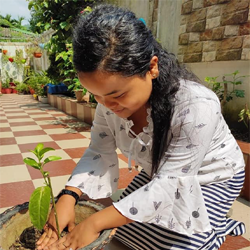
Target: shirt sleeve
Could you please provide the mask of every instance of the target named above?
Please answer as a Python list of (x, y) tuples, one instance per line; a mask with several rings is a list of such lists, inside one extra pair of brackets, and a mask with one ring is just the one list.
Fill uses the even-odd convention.
[(102, 110), (102, 105), (98, 105), (96, 110), (95, 117), (91, 131), (91, 141), (89, 146), (75, 168), (69, 180), (66, 184), (68, 186), (72, 186), (80, 189), (83, 193), (87, 194), (90, 198), (94, 199), (105, 198), (111, 196), (117, 189), (119, 177), (119, 173), (118, 158), (116, 151), (116, 145), (115, 141), (114, 136), (108, 126)]
[(161, 162), (160, 168), (149, 183), (143, 186), (118, 202), (113, 204), (123, 215), (135, 221), (151, 223), (159, 225), (182, 234), (190, 235), (196, 233), (210, 231), (211, 227), (203, 196), (201, 187), (197, 178), (197, 174), (202, 164), (204, 157), (209, 149), (211, 141), (217, 125), (219, 121), (219, 117), (216, 113), (220, 110), (219, 104), (213, 100), (206, 100), (198, 101), (194, 102), (184, 103), (181, 108), (178, 106), (174, 112), (171, 124), (169, 145)]

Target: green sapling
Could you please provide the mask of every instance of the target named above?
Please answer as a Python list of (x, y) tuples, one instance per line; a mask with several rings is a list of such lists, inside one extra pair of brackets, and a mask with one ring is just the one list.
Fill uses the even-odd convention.
[(45, 186), (39, 187), (35, 189), (30, 198), (29, 203), (29, 213), (32, 224), (39, 230), (42, 230), (45, 225), (47, 221), (49, 212), (50, 202), (52, 199), (52, 205), (54, 209), (55, 218), (56, 222), (58, 238), (60, 238), (60, 233), (57, 214), (55, 205), (55, 201), (52, 188), (51, 181), (49, 174), (49, 172), (44, 170), (44, 165), (52, 161), (60, 160), (62, 158), (58, 156), (49, 156), (43, 160), (45, 154), (46, 152), (56, 150), (47, 146), (45, 149), (43, 143), (38, 143), (34, 150), (30, 150), (37, 158), (38, 160), (28, 157), (22, 160), (28, 165), (40, 171), (43, 177), (45, 182)]

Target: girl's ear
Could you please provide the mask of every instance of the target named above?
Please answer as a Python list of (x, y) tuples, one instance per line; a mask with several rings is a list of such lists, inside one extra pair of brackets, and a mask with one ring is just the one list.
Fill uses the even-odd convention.
[(150, 61), (150, 69), (149, 73), (150, 73), (152, 79), (154, 79), (158, 77), (159, 76), (158, 63), (158, 58), (157, 56), (153, 56), (151, 60)]

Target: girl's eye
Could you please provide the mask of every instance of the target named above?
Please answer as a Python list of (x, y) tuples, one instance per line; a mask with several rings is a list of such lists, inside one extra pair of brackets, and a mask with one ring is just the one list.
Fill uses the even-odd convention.
[(125, 93), (124, 93), (116, 97), (113, 98), (117, 99), (123, 96), (124, 96)]

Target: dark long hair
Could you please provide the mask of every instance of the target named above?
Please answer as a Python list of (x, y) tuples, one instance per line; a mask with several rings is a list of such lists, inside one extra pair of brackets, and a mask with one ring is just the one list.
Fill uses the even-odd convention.
[(153, 84), (152, 91), (149, 102), (152, 110), (151, 114), (154, 126), (153, 135), (152, 160), (152, 175), (157, 172), (162, 157), (167, 146), (166, 143), (173, 110), (173, 98), (179, 87), (179, 79), (193, 79), (194, 75), (184, 68), (179, 65), (174, 55), (164, 50), (160, 44), (156, 41), (151, 32), (132, 12), (112, 5), (99, 5), (90, 14), (85, 17), (80, 17), (74, 30), (73, 43), (74, 56), (73, 59), (77, 72), (92, 72), (96, 70), (100, 70), (112, 73), (118, 73), (126, 77), (137, 75), (144, 78), (150, 69), (150, 61), (153, 56), (157, 56), (158, 60), (159, 76), (153, 80)]

